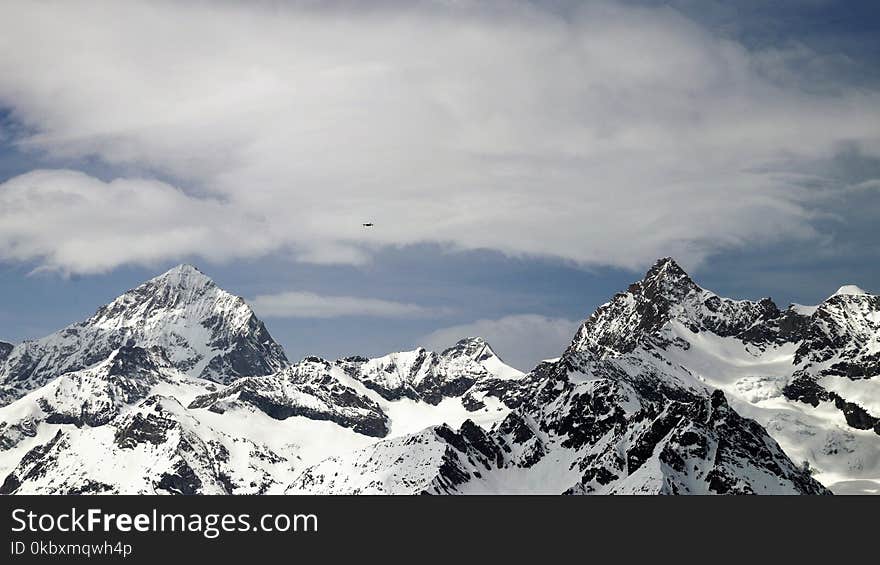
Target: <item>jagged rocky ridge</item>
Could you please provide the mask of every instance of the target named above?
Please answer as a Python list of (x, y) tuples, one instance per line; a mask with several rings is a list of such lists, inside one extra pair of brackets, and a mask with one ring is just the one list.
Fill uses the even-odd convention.
[(611, 357), (629, 353), (639, 348), (664, 347), (668, 345), (667, 336), (663, 331), (671, 321), (679, 322), (693, 332), (710, 332), (720, 337), (735, 337), (745, 342), (756, 344), (798, 341), (806, 326), (806, 318), (792, 311), (781, 312), (769, 297), (756, 302), (745, 300), (740, 301), (723, 298), (699, 287), (681, 267), (669, 257), (657, 262), (647, 273), (644, 279), (631, 285), (628, 290), (615, 296), (613, 300), (599, 307), (578, 330), (568, 351), (586, 350), (599, 357)]
[(436, 407), (447, 398), (459, 403), (462, 411), (474, 412), (486, 409), (487, 396), (499, 400), (514, 387), (523, 374), (503, 363), (482, 338), (465, 338), (439, 354), (420, 348), (413, 351), (394, 353), (379, 358), (349, 357), (332, 362), (316, 357), (307, 357), (301, 362), (269, 376), (241, 378), (221, 390), (197, 398), (188, 405), (193, 409), (206, 408), (221, 415), (230, 409), (258, 410), (278, 421), (299, 415), (314, 420), (326, 420), (365, 435), (380, 438), (390, 433), (390, 417), (382, 410), (400, 400)]
[(210, 279), (192, 266), (181, 265), (125, 293), (109, 304), (101, 308), (90, 318), (44, 338), (15, 345), (5, 356), (0, 355), (0, 405), (6, 404), (68, 372), (87, 368), (107, 358), (114, 350), (126, 345), (163, 348), (174, 366), (190, 375), (225, 383), (242, 376), (267, 375), (289, 365), (282, 348), (273, 340), (263, 324), (243, 300), (221, 289)]
[[(422, 349), (375, 358), (350, 357), (334, 361), (312, 358), (234, 379), (194, 370), (147, 338), (145, 347), (121, 346), (93, 365), (66, 374), (0, 410), (0, 480), (6, 477), (2, 492), (107, 492), (518, 493), (619, 494), (758, 493), (826, 493), (816, 477), (844, 492), (870, 488), (880, 461), (870, 389), (862, 387), (876, 374), (877, 312), (875, 297), (845, 288), (820, 306), (779, 309), (771, 300), (737, 301), (719, 297), (697, 285), (671, 258), (659, 261), (642, 280), (601, 307), (585, 322), (559, 360), (543, 363), (525, 375), (505, 365), (483, 340), (471, 337), (438, 354)], [(125, 480), (105, 471), (108, 464), (127, 469)], [(113, 315), (124, 320), (133, 317), (122, 308)], [(131, 307), (152, 301), (144, 296)]]

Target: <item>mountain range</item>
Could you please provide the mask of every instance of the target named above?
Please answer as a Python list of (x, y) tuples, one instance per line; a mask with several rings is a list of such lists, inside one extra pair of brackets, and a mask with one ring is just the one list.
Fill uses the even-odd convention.
[(587, 317), (558, 358), (544, 361), (526, 374), (504, 363), (484, 339), (468, 336), (440, 353), (419, 348), (374, 358), (351, 356), (333, 361), (311, 356), (293, 364), (243, 299), (226, 292), (193, 266), (181, 265), (127, 292), (86, 319), (44, 338), (15, 345), (0, 342), (0, 493), (251, 494), (785, 494), (877, 493), (880, 488), (880, 297), (846, 285), (819, 305), (778, 307), (772, 300), (731, 300), (701, 288), (673, 259), (664, 257), (642, 278)]

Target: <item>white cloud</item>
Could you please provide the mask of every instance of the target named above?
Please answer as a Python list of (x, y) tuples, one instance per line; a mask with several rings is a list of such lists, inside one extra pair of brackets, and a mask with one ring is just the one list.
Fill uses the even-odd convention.
[(199, 255), (218, 260), (232, 256), (247, 256), (271, 244), (260, 222), (216, 201), (194, 198), (167, 184), (153, 180), (125, 179), (105, 182), (75, 171), (63, 170), (40, 170), (16, 177), (0, 185), (0, 257), (23, 260), (40, 257), (44, 268), (81, 273), (103, 272), (124, 263), (158, 264), (163, 261)]
[[(0, 248), (0, 259), (29, 259), (73, 271), (87, 271), (192, 253), (220, 259), (289, 249), (303, 261), (362, 263), (380, 246), (440, 241), (456, 249), (490, 248), (514, 255), (550, 255), (581, 263), (637, 268), (670, 253), (690, 266), (717, 250), (782, 239), (815, 237), (810, 225), (815, 201), (789, 165), (827, 157), (848, 141), (868, 155), (880, 156), (880, 95), (864, 88), (804, 89), (795, 64), (810, 55), (801, 51), (795, 61), (715, 37), (672, 10), (593, 4), (571, 20), (519, 3), (418, 4), (388, 9), (265, 3), (71, 2), (4, 2), (0, 8), (0, 102), (33, 132), (21, 144), (68, 158), (94, 156), (130, 169), (161, 172), (199, 199), (159, 184), (140, 189), (175, 210), (152, 224), (135, 220), (136, 237), (109, 238), (110, 230), (85, 230), (66, 243), (40, 210), (25, 206), (19, 221), (4, 232), (14, 243)], [(149, 196), (114, 199), (112, 210), (133, 219)], [(95, 214), (74, 207), (71, 227), (90, 223)], [(36, 193), (56, 191), (56, 177), (46, 175)], [(146, 181), (124, 180), (114, 184), (131, 188)], [(360, 227), (364, 220), (377, 223), (370, 231)]]
[(260, 295), (249, 301), (250, 304), (259, 316), (267, 318), (326, 318), (349, 317), (402, 318), (426, 318), (442, 316), (448, 313), (446, 309), (426, 307), (414, 304), (370, 298), (343, 296), (327, 296), (309, 292), (290, 291), (268, 295)]
[(442, 350), (464, 337), (483, 337), (503, 360), (519, 369), (527, 371), (534, 367), (541, 360), (560, 356), (571, 340), (581, 322), (560, 318), (555, 318), (531, 314), (521, 314), (503, 317), (499, 319), (482, 319), (470, 323), (439, 329), (422, 338), (420, 342), (426, 347), (433, 350)]

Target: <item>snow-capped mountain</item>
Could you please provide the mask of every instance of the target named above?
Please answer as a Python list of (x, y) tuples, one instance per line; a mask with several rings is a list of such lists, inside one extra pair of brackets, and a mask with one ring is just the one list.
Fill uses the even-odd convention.
[[(435, 404), (405, 398), (390, 402), (346, 372), (346, 362), (329, 362), (313, 356), (269, 376), (241, 378), (226, 386), (185, 374), (172, 365), (160, 348), (147, 349), (125, 346), (89, 369), (70, 372), (0, 409), (0, 475), (8, 477), (0, 492), (35, 493), (61, 492), (140, 493), (158, 492), (213, 493), (281, 492), (302, 469), (338, 452), (349, 452), (376, 442), (378, 437), (404, 437), (436, 422), (448, 421), (457, 427), (469, 417), (489, 424), (508, 412), (497, 400), (469, 410), (461, 397), (448, 397)], [(209, 464), (218, 443), (227, 450), (248, 453), (229, 460), (245, 469), (228, 469)], [(93, 455), (106, 464), (97, 467), (82, 460)], [(232, 479), (256, 474), (260, 480), (243, 483)], [(126, 472), (115, 480), (111, 469), (117, 465)], [(507, 377), (515, 370), (501, 368)], [(128, 458), (124, 449), (133, 450)]]
[(267, 375), (289, 365), (282, 348), (274, 340), (244, 300), (221, 289), (210, 279), (192, 266), (180, 265), (126, 293), (100, 309), (90, 318), (44, 338), (19, 344), (0, 359), (0, 405), (6, 404), (66, 373), (89, 367), (107, 358), (114, 349), (127, 345), (162, 348), (174, 366), (190, 375), (225, 383), (242, 376)]
[(799, 368), (810, 371), (818, 376), (840, 376), (855, 380), (880, 376), (880, 296), (871, 295), (855, 286), (843, 287), (812, 311), (809, 325), (795, 354), (795, 363)]
[(352, 376), (387, 400), (408, 398), (436, 405), (445, 398), (461, 396), (468, 391), (478, 382), (515, 380), (522, 377), (523, 373), (505, 364), (481, 337), (464, 338), (439, 354), (421, 348), (411, 351), (394, 353), (378, 358), (349, 357), (336, 362)]
[[(780, 319), (783, 315), (769, 297), (757, 302), (732, 300), (720, 297), (699, 287), (682, 268), (669, 257), (657, 262), (647, 273), (644, 279), (631, 285), (626, 292), (616, 295), (613, 300), (599, 307), (578, 330), (569, 350), (587, 350), (599, 357), (611, 357), (629, 353), (638, 348), (663, 347), (668, 345), (663, 329), (671, 322), (676, 321), (694, 332), (707, 331), (722, 337), (735, 337), (748, 342), (776, 341), (789, 338), (790, 324), (783, 324)], [(758, 329), (774, 328), (776, 333), (763, 333)]]
[[(148, 349), (126, 346), (115, 351), (105, 360), (87, 369), (67, 373), (23, 398), (16, 405), (23, 418), (50, 423), (84, 425), (95, 427), (105, 424), (119, 414), (120, 410), (145, 398), (161, 383), (171, 385), (183, 384), (188, 379), (173, 367), (161, 348)], [(20, 410), (25, 407), (29, 408), (24, 413)]]
[[(24, 379), (33, 389), (0, 409), (0, 491), (7, 493), (93, 492), (112, 493), (418, 493), (811, 494), (864, 491), (880, 486), (880, 435), (874, 433), (880, 400), (876, 386), (880, 316), (877, 297), (847, 286), (818, 306), (780, 309), (770, 300), (728, 300), (701, 288), (668, 257), (655, 264), (643, 279), (599, 308), (585, 321), (558, 360), (545, 361), (526, 375), (506, 365), (482, 338), (468, 338), (439, 353), (419, 349), (372, 358), (348, 357), (334, 361), (311, 357), (291, 365), (241, 299), (230, 296), (192, 267), (179, 267), (122, 296), (89, 320), (40, 341), (47, 357), (31, 357), (31, 377)], [(23, 344), (12, 349), (3, 366), (21, 362)], [(64, 350), (75, 360), (65, 365)], [(118, 341), (107, 328), (124, 335)]]
[(807, 463), (818, 479), (841, 492), (880, 492), (880, 437), (871, 431), (880, 412), (880, 390), (875, 375), (878, 349), (880, 310), (878, 298), (853, 287), (844, 287), (817, 307), (793, 305), (782, 311), (768, 298), (757, 301), (724, 299), (699, 287), (671, 258), (659, 260), (643, 279), (599, 308), (579, 330), (566, 355), (579, 352), (636, 366), (628, 370), (642, 377), (654, 371), (663, 376), (656, 382), (693, 390), (702, 386), (723, 391), (737, 411), (760, 422), (793, 460)]

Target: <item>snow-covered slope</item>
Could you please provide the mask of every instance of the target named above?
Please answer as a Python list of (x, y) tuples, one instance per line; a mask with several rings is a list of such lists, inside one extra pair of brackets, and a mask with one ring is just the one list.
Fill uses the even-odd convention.
[(104, 426), (60, 429), (46, 442), (38, 445), (26, 453), (0, 487), (0, 493), (35, 494), (260, 494), (268, 491), (287, 475), (290, 465), (288, 460), (249, 440), (219, 432), (200, 422), (172, 397), (154, 395), (148, 397), (123, 416)]
[(65, 374), (8, 406), (0, 408), (3, 420), (0, 426), (19, 420), (45, 421), (52, 424), (72, 424), (78, 427), (103, 425), (110, 421), (125, 408), (145, 398), (163, 385), (166, 390), (173, 388), (177, 396), (194, 395), (216, 385), (208, 381), (188, 377), (173, 367), (162, 349), (154, 347), (148, 350), (138, 347), (126, 346), (112, 352), (107, 359), (90, 368)]
[(442, 354), (426, 353), (434, 361), (426, 365), (426, 373), (438, 382), (457, 378), (456, 369), (469, 387), (446, 389), (430, 403), (420, 396), (390, 400), (364, 384), (350, 361), (329, 362), (312, 356), (269, 375), (238, 378), (227, 386), (188, 374), (175, 365), (162, 347), (123, 346), (87, 368), (67, 372), (0, 409), (0, 481), (5, 480), (2, 492), (28, 493), (279, 492), (299, 471), (328, 457), (366, 447), (381, 437), (402, 437), (444, 421), (456, 427), (469, 418), (489, 427), (510, 411), (498, 398), (494, 382), (512, 381), (523, 375), (502, 363), (481, 338), (466, 339)]
[[(467, 419), (458, 432), (445, 424), (428, 428), (413, 434), (382, 441), (368, 447), (328, 459), (305, 469), (285, 491), (289, 494), (453, 494), (459, 485), (472, 477), (479, 479), (482, 472), (487, 472), (503, 460), (499, 449), (482, 428)], [(480, 451), (480, 447), (487, 447), (487, 452)]]
[(263, 375), (272, 373), (288, 365), (284, 352), (243, 300), (221, 289), (211, 280), (192, 266), (181, 265), (127, 292), (100, 309), (90, 318), (39, 340), (24, 342), (14, 347), (4, 359), (0, 358), (0, 405), (6, 404), (68, 372), (86, 368), (104, 359), (114, 350), (124, 345), (161, 346), (174, 366), (190, 375), (221, 382), (229, 382), (240, 376)]
[[(124, 347), (91, 368), (68, 373), (0, 410), (0, 479), (7, 477), (2, 493), (57, 493), (178, 492), (217, 493), (278, 492), (304, 468), (335, 455), (352, 452), (376, 442), (377, 436), (403, 437), (444, 420), (457, 427), (470, 417), (489, 427), (510, 411), (496, 399), (479, 409), (468, 410), (459, 398), (445, 398), (436, 405), (413, 399), (386, 400), (334, 364), (318, 358), (310, 358), (270, 376), (242, 378), (225, 387), (204, 379), (189, 376), (172, 366), (159, 348)], [(231, 454), (226, 466), (209, 464), (213, 457), (226, 457), (224, 449)]]
[[(291, 467), (286, 458), (240, 435), (218, 432), (189, 413), (181, 404), (216, 389), (217, 383), (187, 375), (175, 368), (160, 349), (125, 346), (111, 353), (107, 359), (90, 368), (64, 374), (47, 385), (0, 409), (0, 472), (5, 479), (0, 489), (1, 493), (145, 493), (162, 492), (183, 493), (264, 492), (282, 479)], [(294, 459), (294, 451), (281, 451)]]

